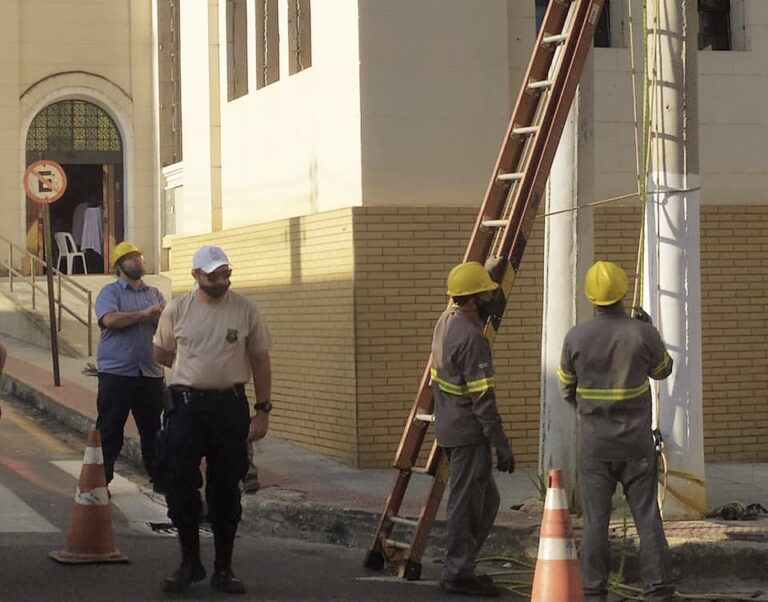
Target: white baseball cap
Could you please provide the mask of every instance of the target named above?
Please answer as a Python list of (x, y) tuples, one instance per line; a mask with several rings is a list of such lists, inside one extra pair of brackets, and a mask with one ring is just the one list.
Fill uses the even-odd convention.
[(229, 265), (229, 261), (226, 255), (221, 248), (209, 245), (205, 245), (196, 251), (193, 257), (192, 265), (193, 269), (199, 269), (206, 273), (210, 273), (222, 266)]

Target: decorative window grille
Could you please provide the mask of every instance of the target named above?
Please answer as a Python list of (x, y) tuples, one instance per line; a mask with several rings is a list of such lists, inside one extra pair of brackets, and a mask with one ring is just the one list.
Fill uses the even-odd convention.
[(96, 105), (82, 100), (66, 100), (57, 102), (46, 107), (36, 115), (30, 126), (27, 137), (27, 151), (122, 151), (122, 143), (120, 133), (112, 120), (106, 112)]

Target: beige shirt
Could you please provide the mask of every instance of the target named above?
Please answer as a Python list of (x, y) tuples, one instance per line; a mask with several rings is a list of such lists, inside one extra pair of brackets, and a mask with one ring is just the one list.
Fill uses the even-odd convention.
[(250, 356), (267, 351), (272, 347), (272, 340), (263, 318), (255, 304), (243, 296), (230, 290), (216, 304), (207, 304), (196, 299), (194, 291), (177, 298), (168, 304), (161, 315), (153, 341), (155, 346), (176, 353), (168, 385), (182, 385), (203, 389), (223, 389), (248, 382), (252, 376)]

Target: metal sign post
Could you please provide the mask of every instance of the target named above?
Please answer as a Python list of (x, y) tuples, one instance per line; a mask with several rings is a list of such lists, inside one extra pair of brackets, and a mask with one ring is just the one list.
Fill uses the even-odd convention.
[(54, 386), (60, 386), (60, 378), (57, 331), (53, 285), (53, 239), (51, 227), (49, 205), (61, 198), (66, 189), (67, 183), (66, 175), (62, 166), (52, 160), (39, 160), (28, 166), (24, 174), (23, 183), (27, 196), (33, 201), (43, 205), (44, 241), (49, 314), (51, 346), (54, 382)]

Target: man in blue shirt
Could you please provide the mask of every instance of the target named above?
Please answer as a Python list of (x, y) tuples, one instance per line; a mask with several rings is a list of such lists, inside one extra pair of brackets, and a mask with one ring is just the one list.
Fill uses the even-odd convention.
[(115, 462), (123, 446), (125, 422), (132, 412), (139, 433), (143, 462), (156, 492), (163, 492), (162, 478), (159, 473), (155, 443), (160, 427), (163, 391), (163, 368), (154, 360), (152, 340), (158, 320), (164, 306), (164, 298), (158, 289), (143, 283), (144, 261), (141, 251), (134, 245), (125, 241), (118, 244), (113, 251), (113, 266), (118, 276), (117, 280), (105, 286), (98, 294), (94, 307), (101, 331), (97, 355), (98, 380), (97, 423), (101, 436), (107, 483), (113, 479)]

